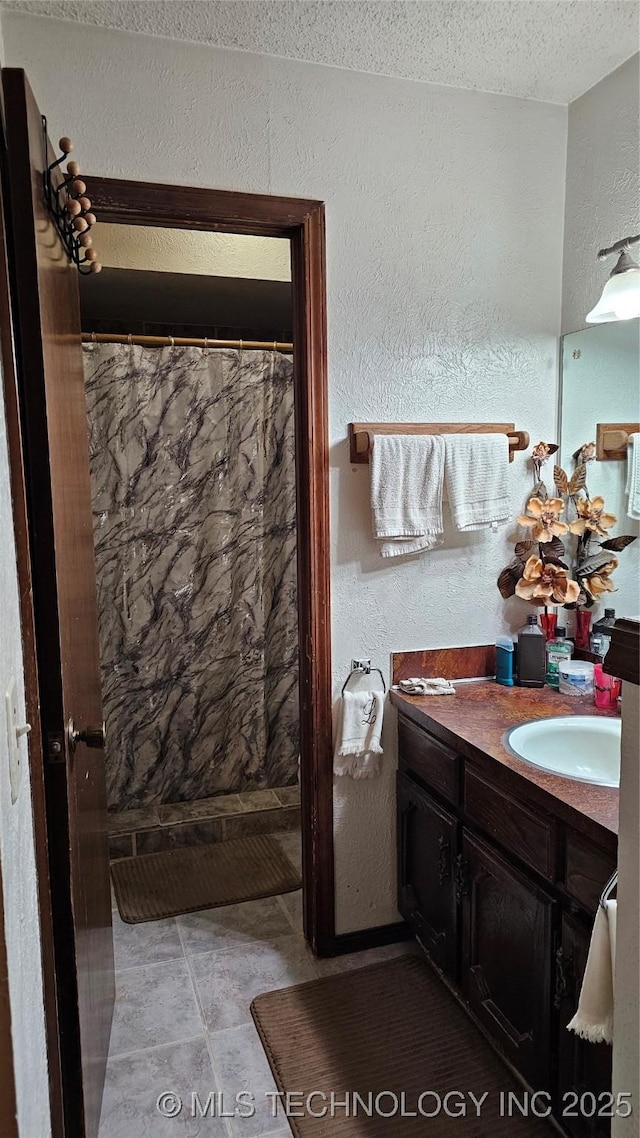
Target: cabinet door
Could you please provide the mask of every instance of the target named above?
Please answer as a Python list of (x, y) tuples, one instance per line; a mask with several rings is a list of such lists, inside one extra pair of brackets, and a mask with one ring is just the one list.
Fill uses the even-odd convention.
[(552, 933), (555, 903), (546, 893), (517, 871), (480, 841), (465, 833), (458, 871), (462, 910), (462, 987), (471, 1009), (506, 1057), (535, 1090), (550, 1090), (550, 1046)]
[[(596, 1109), (606, 1107), (606, 1096), (598, 1102), (598, 1097), (611, 1090), (612, 1047), (605, 1043), (590, 1043), (565, 1029), (576, 1010), (590, 942), (590, 931), (566, 915), (562, 918), (562, 936), (561, 945), (556, 955), (556, 975), (554, 1004), (558, 1012), (558, 1116), (564, 1129), (577, 1138), (605, 1138), (610, 1132), (610, 1119), (590, 1115), (593, 1105), (592, 1095), (595, 1096)], [(576, 1094), (579, 1103), (573, 1102)]]
[(413, 929), (433, 962), (451, 979), (455, 979), (457, 972), (457, 924), (456, 893), (453, 869), (458, 852), (457, 821), (406, 775), (399, 772), (397, 776), (398, 844), (398, 908)]

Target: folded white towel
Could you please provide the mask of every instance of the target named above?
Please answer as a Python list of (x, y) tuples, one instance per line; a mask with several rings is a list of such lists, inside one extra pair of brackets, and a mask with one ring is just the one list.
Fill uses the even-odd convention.
[(424, 695), (446, 695), (455, 694), (455, 689), (448, 679), (440, 677), (433, 678), (421, 677), (416, 677), (398, 681), (396, 687), (405, 694)]
[(505, 524), (511, 517), (511, 507), (508, 489), (508, 464), (509, 452), (507, 435), (495, 433), (491, 434), (453, 434), (444, 436), (445, 444), (445, 479), (448, 497), (454, 522), (459, 531), (478, 530), (494, 524)]
[(614, 981), (617, 901), (606, 901), (606, 909), (599, 905), (595, 920), (577, 1011), (567, 1027), (586, 1041), (611, 1043), (613, 1039)]
[(627, 506), (627, 515), (634, 520), (640, 520), (640, 434), (635, 433), (629, 436), (627, 452), (627, 475), (626, 484)]
[(371, 499), (374, 537), (382, 542), (381, 553), (383, 557), (392, 557), (432, 549), (443, 542), (442, 504), (445, 446), (442, 436), (436, 435), (374, 435), (371, 462)]
[(334, 773), (339, 776), (349, 775), (356, 779), (373, 777), (380, 772), (380, 757), (383, 752), (381, 738), (384, 704), (384, 693), (380, 691), (360, 691), (358, 692), (345, 692), (342, 697), (337, 728), (337, 740), (334, 758)]

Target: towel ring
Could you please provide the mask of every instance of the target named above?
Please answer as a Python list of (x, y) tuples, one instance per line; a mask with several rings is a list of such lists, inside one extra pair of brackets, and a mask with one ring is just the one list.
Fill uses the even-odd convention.
[(616, 869), (605, 886), (600, 898), (600, 906), (606, 910), (607, 901), (610, 900), (611, 894), (617, 885), (618, 879), (618, 870)]
[(358, 668), (351, 670), (341, 689), (341, 695), (343, 695), (348, 684), (354, 675), (368, 675), (372, 672), (378, 673), (382, 682), (383, 691), (386, 695), (386, 685), (382, 671), (378, 668), (370, 668), (368, 669)]

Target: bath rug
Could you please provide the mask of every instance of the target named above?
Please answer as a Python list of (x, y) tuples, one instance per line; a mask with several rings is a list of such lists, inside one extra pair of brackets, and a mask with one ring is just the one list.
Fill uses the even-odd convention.
[[(478, 1138), (547, 1138), (554, 1133), (549, 1123), (534, 1117), (506, 1116), (510, 1090), (521, 1100), (525, 1093), (427, 963), (418, 957), (408, 956), (258, 996), (250, 1007), (279, 1091), (292, 1094), (288, 1122), (296, 1138), (454, 1138), (458, 1134)], [(470, 1093), (481, 1103), (477, 1108)]]
[(110, 867), (118, 909), (123, 921), (134, 924), (271, 896), (300, 889), (302, 882), (299, 874), (272, 835), (257, 835), (240, 839), (178, 848), (116, 860)]

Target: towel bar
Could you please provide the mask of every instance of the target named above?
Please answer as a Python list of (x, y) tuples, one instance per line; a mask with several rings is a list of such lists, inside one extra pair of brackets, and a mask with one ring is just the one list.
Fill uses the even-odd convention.
[(630, 434), (640, 433), (640, 423), (598, 423), (596, 429), (596, 460), (601, 461), (626, 460)]
[(514, 452), (528, 449), (530, 439), (527, 431), (517, 431), (513, 423), (349, 423), (350, 462), (356, 464), (367, 464), (370, 460), (373, 438), (377, 434), (437, 435), (450, 434), (490, 434), (499, 433), (508, 435), (509, 445), (509, 461), (513, 460)]
[(616, 869), (605, 886), (600, 898), (600, 906), (604, 909), (606, 909), (606, 904), (609, 899), (614, 888), (616, 888), (618, 880), (618, 870)]

